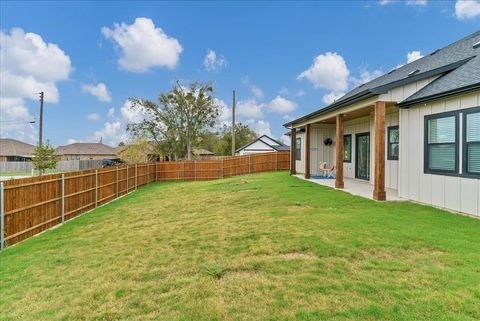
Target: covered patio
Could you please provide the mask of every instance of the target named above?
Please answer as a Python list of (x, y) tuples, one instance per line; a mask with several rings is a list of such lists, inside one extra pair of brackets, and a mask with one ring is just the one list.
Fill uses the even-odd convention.
[[(380, 201), (387, 200), (400, 200), (397, 195), (398, 169), (398, 159), (387, 159), (386, 136), (387, 128), (394, 127), (398, 128), (398, 109), (393, 102), (380, 100), (376, 97), (352, 105), (339, 111), (333, 110), (311, 118), (299, 121), (297, 125), (291, 127), (291, 141), (292, 151), (297, 150), (297, 133), (303, 142), (302, 150), (304, 153), (299, 158), (298, 153), (291, 153), (291, 171), (293, 175), (302, 173), (303, 178), (327, 186), (345, 190), (353, 194)], [(335, 173), (335, 179), (312, 179), (313, 175), (318, 172), (317, 168), (323, 161), (333, 168)], [(348, 149), (345, 148), (345, 136), (348, 140)], [(297, 173), (297, 165), (301, 167)]]
[[(338, 189), (354, 195), (374, 200), (373, 194), (374, 186), (366, 181), (355, 179), (348, 178), (344, 178), (344, 188)], [(295, 175), (296, 177), (321, 185), (336, 189), (335, 184), (335, 179), (315, 178), (316, 177), (306, 178), (305, 179), (304, 175)], [(385, 187), (386, 197), (385, 201), (408, 201), (398, 196), (397, 190), (386, 188)]]

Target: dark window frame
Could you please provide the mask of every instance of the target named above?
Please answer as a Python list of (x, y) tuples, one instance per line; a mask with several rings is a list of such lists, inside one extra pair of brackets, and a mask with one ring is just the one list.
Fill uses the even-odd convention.
[(467, 162), (468, 158), (468, 144), (476, 145), (480, 145), (480, 141), (468, 142), (466, 138), (467, 128), (467, 114), (478, 113), (480, 112), (480, 107), (474, 107), (461, 111), (463, 115), (462, 116), (462, 172), (461, 176), (469, 178), (480, 178), (480, 174), (471, 172), (468, 172), (468, 166)]
[[(424, 173), (429, 174), (435, 174), (449, 176), (460, 176), (459, 169), (459, 156), (460, 152), (459, 148), (460, 144), (459, 139), (459, 116), (460, 112), (458, 109), (457, 111), (445, 112), (428, 115), (424, 116)], [(429, 120), (443, 118), (451, 117), (454, 116), (455, 122), (455, 143), (428, 143), (428, 124)], [(445, 145), (447, 144), (451, 144), (455, 146), (455, 170), (447, 170), (429, 169), (429, 145)]]
[(345, 138), (347, 138), (348, 137), (350, 141), (349, 148), (349, 159), (345, 159), (345, 151), (344, 149), (343, 161), (345, 163), (351, 163), (352, 161), (352, 134), (347, 134), (343, 136), (344, 142), (344, 147), (345, 149)]
[(395, 156), (391, 154), (391, 150), (390, 146), (395, 144), (398, 145), (398, 151), (400, 151), (400, 146), (399, 137), (398, 135), (398, 142), (391, 142), (390, 137), (390, 132), (394, 130), (397, 130), (399, 135), (399, 126), (397, 125), (395, 126), (393, 126), (387, 127), (387, 160), (399, 160), (399, 155)]
[(295, 160), (297, 161), (301, 161), (301, 138), (299, 137), (297, 137), (295, 143)]

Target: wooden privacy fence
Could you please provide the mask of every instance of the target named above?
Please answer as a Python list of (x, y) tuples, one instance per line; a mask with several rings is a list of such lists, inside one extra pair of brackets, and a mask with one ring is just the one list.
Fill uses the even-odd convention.
[(281, 152), (229, 157), (219, 159), (195, 161), (158, 162), (93, 170), (88, 170), (4, 181), (0, 185), (0, 249), (30, 237), (59, 224), (135, 190), (139, 187), (157, 181), (180, 180), (210, 180), (254, 173), (289, 169), (290, 161), (289, 152)]

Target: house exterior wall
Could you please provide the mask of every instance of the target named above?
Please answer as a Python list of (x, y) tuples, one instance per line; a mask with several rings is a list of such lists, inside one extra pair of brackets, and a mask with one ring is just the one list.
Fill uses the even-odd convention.
[[(310, 160), (310, 171), (312, 175), (319, 175), (319, 164), (326, 161), (328, 168), (335, 164), (335, 125), (325, 125), (312, 125), (311, 129)], [(332, 141), (332, 145), (327, 146), (322, 142), (329, 137)]]
[[(405, 198), (443, 208), (480, 216), (480, 179), (441, 175), (424, 173), (424, 117), (428, 115), (480, 106), (480, 91), (472, 93), (412, 106), (408, 109), (400, 109), (400, 169), (399, 196)], [(460, 121), (460, 134), (459, 141), (462, 142), (462, 130)], [(460, 170), (462, 160), (460, 156)]]
[(236, 154), (241, 155), (245, 155), (259, 153), (271, 152), (275, 152), (275, 150), (271, 147), (261, 141), (257, 141), (252, 144), (241, 150)]

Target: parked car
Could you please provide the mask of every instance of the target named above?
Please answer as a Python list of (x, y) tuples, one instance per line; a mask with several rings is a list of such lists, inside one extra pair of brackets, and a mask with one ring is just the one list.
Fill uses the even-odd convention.
[(124, 163), (122, 160), (117, 158), (118, 159), (103, 159), (102, 164), (102, 168), (106, 168), (116, 166), (118, 166)]

